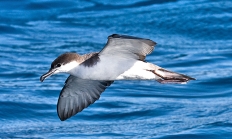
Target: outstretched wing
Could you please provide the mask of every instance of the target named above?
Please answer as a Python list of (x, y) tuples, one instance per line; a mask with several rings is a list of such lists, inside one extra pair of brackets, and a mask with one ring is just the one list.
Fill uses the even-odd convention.
[(75, 76), (70, 75), (67, 79), (65, 83), (66, 83), (61, 92), (59, 98), (57, 106), (57, 112), (59, 117), (61, 121), (63, 121), (69, 118), (77, 113), (81, 111), (88, 106), (93, 103), (100, 98), (100, 94), (109, 86), (114, 82), (112, 81), (103, 81), (91, 80), (87, 80), (75, 77)]
[(147, 39), (130, 36), (114, 34), (108, 37), (108, 41), (106, 45), (101, 51), (99, 54), (100, 55), (106, 55), (108, 54), (113, 55), (117, 55), (128, 58), (131, 58), (144, 61), (143, 60), (145, 59), (146, 55), (150, 54), (153, 51), (154, 47), (156, 44), (154, 41)]

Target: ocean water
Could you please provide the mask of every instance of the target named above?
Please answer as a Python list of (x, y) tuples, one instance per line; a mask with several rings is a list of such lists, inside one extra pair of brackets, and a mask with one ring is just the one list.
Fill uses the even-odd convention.
[[(185, 0), (135, 0), (127, 1), (121, 0), (113, 2), (109, 0), (70, 0), (66, 1), (38, 0), (1, 0), (0, 5), (0, 133), (0, 138), (130, 138), (187, 139), (203, 138), (208, 139), (232, 139), (232, 6), (232, 2), (228, 0), (199, 0), (195, 1)], [(157, 42), (156, 50), (145, 59), (167, 69), (189, 75), (197, 79), (184, 85), (174, 84), (160, 84), (155, 81), (116, 81), (102, 93), (100, 99), (81, 112), (66, 121), (60, 121), (56, 112), (56, 106), (59, 94), (68, 75), (64, 74), (56, 75), (49, 78), (42, 83), (39, 80), (40, 76), (48, 70), (52, 61), (59, 55), (65, 52), (76, 52), (80, 54), (100, 51), (105, 44), (108, 36), (115, 33), (131, 35), (151, 39)]]

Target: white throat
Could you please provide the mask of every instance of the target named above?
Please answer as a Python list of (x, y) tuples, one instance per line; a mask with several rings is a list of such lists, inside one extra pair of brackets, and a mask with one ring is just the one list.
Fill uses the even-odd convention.
[(78, 64), (81, 64), (76, 61), (72, 61), (72, 62), (66, 64), (62, 66), (58, 69), (58, 72), (68, 73), (72, 75), (73, 75), (74, 72), (75, 74), (76, 68), (80, 65)]

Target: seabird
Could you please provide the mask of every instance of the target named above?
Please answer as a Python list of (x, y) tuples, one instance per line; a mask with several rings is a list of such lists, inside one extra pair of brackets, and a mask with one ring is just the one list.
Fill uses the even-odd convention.
[(48, 77), (54, 74), (61, 73), (67, 73), (71, 75), (66, 80), (64, 86), (60, 93), (57, 106), (57, 112), (59, 117), (62, 122), (81, 111), (100, 98), (101, 93), (116, 80), (155, 80), (161, 83), (185, 83), (191, 80), (195, 80), (194, 78), (175, 72), (169, 71), (154, 64), (145, 61), (145, 57), (152, 52), (156, 44), (153, 40), (124, 35), (114, 34), (108, 37), (108, 40), (105, 46), (100, 52), (81, 55), (74, 53), (65, 53), (59, 56), (52, 62), (50, 70), (44, 74), (40, 78), (41, 83)]

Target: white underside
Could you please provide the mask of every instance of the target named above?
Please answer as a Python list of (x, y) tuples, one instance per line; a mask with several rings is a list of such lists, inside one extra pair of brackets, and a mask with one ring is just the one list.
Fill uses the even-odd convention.
[(154, 67), (154, 65), (150, 63), (146, 63), (141, 61), (137, 61), (130, 69), (126, 71), (122, 74), (117, 77), (116, 80), (154, 80), (160, 78), (155, 75), (155, 74), (148, 70), (155, 70)]
[(79, 77), (83, 79), (98, 80), (150, 80), (159, 78), (155, 75), (155, 74), (151, 72), (151, 70), (155, 70), (158, 66), (148, 63), (141, 61), (135, 60), (131, 60), (131, 59), (127, 61), (126, 60), (122, 58), (122, 60), (117, 57), (109, 59), (103, 57), (99, 63), (95, 66), (91, 67), (79, 66), (70, 72), (69, 73), (74, 76)]

